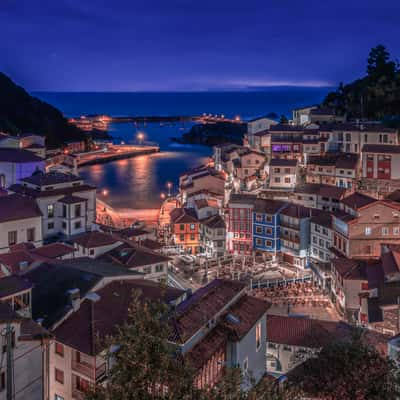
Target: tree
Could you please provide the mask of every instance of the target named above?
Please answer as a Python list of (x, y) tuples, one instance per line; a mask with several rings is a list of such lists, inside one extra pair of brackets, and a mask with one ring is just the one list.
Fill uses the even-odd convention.
[(118, 347), (118, 351), (114, 353), (108, 352), (107, 357), (115, 363), (111, 369), (108, 381), (106, 386), (96, 385), (87, 396), (88, 400), (117, 400), (184, 399), (198, 399), (200, 395), (193, 382), (193, 372), (189, 366), (182, 367), (182, 362), (177, 347), (169, 341), (170, 335), (169, 325), (167, 321), (169, 311), (168, 306), (160, 302), (154, 302), (150, 303), (142, 300), (139, 293), (134, 293), (128, 319), (124, 325), (118, 329), (116, 335), (106, 341), (105, 346), (110, 349)]
[(382, 399), (389, 400), (395, 400), (399, 394), (398, 389), (398, 372), (392, 362), (383, 357), (372, 347), (365, 344), (360, 333), (356, 331), (350, 341), (333, 342), (323, 348), (316, 357), (311, 358), (295, 369), (289, 378), (291, 384), (296, 386), (310, 396), (318, 396), (328, 400), (378, 400)]
[(367, 72), (370, 77), (376, 78), (382, 76), (386, 76), (392, 80), (396, 71), (396, 64), (394, 61), (390, 61), (390, 54), (387, 50), (385, 46), (379, 45), (371, 49), (368, 59), (367, 64)]
[(263, 380), (250, 391), (242, 391), (242, 383), (252, 382), (251, 376), (244, 379), (240, 368), (227, 368), (223, 377), (214, 387), (203, 390), (197, 389), (194, 383), (196, 372), (181, 358), (178, 347), (170, 343), (171, 334), (170, 325), (168, 321), (171, 311), (168, 306), (160, 302), (149, 303), (142, 300), (139, 293), (135, 291), (129, 311), (129, 318), (113, 337), (107, 339), (103, 344), (106, 348), (113, 349), (118, 348), (118, 352), (109, 351), (106, 357), (113, 362), (106, 385), (98, 384), (87, 393), (86, 400), (189, 400), (294, 400), (298, 397), (289, 397), (289, 392), (267, 380)]
[(279, 123), (282, 124), (288, 124), (288, 120), (286, 116), (282, 114), (280, 117)]

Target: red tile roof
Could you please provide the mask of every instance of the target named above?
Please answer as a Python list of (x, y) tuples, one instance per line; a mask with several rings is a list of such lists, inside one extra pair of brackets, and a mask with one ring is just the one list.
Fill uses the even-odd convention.
[(62, 257), (66, 255), (74, 253), (75, 250), (74, 247), (63, 243), (52, 243), (50, 244), (30, 250), (32, 254), (51, 259)]
[(356, 209), (360, 208), (372, 203), (376, 202), (378, 200), (371, 197), (358, 192), (356, 192), (346, 197), (342, 200), (341, 199), (341, 203), (351, 208)]
[(94, 355), (103, 349), (98, 347), (98, 339), (104, 339), (107, 335), (111, 335), (115, 333), (118, 326), (122, 325), (128, 318), (128, 310), (132, 300), (132, 291), (137, 290), (141, 291), (143, 299), (147, 301), (163, 301), (167, 303), (175, 301), (185, 293), (180, 290), (163, 286), (154, 282), (142, 280), (127, 280), (123, 281), (113, 281), (103, 288), (95, 292), (100, 297), (98, 301), (94, 302), (88, 299), (84, 300), (78, 311), (74, 312), (62, 323), (53, 332), (56, 340), (84, 353)]
[(173, 340), (180, 343), (184, 343), (193, 336), (193, 335), (226, 307), (229, 307), (230, 303), (245, 289), (246, 285), (239, 282), (219, 279), (215, 279), (214, 281), (196, 291), (190, 298), (178, 305), (176, 309), (176, 314), (173, 325), (174, 331), (174, 335)]
[(176, 224), (183, 223), (198, 223), (198, 220), (194, 210), (193, 209), (185, 208), (174, 208), (170, 213), (170, 215), (172, 223)]
[(72, 242), (77, 244), (85, 248), (93, 248), (111, 245), (116, 243), (120, 241), (119, 239), (109, 234), (101, 232), (95, 231), (91, 231), (93, 232), (88, 232), (71, 239)]
[(43, 216), (39, 208), (34, 200), (17, 194), (12, 194), (7, 196), (0, 196), (0, 222), (14, 221), (31, 218), (39, 217)]

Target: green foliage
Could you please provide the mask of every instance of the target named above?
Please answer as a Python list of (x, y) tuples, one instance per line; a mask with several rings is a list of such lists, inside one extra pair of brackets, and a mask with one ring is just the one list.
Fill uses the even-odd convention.
[(398, 398), (398, 372), (392, 362), (380, 355), (374, 348), (363, 343), (362, 336), (356, 331), (350, 341), (334, 342), (323, 348), (317, 356), (309, 359), (293, 371), (290, 376), (290, 383), (311, 397), (320, 397), (326, 400), (334, 400), (338, 399), (345, 400), (394, 400)]
[(390, 59), (390, 55), (384, 46), (379, 45), (371, 49), (368, 59), (367, 66), (367, 75), (363, 78), (357, 80), (347, 85), (340, 84), (337, 90), (328, 94), (323, 102), (325, 106), (333, 107), (339, 115), (347, 114), (351, 118), (364, 118), (380, 120), (386, 117), (400, 115), (400, 71), (396, 62)]
[(60, 111), (48, 104), (38, 99), (31, 96), (22, 88), (18, 86), (9, 78), (4, 74), (0, 72), (0, 130), (12, 134), (16, 134), (28, 132), (46, 136), (46, 145), (49, 147), (57, 147), (66, 141), (71, 140), (85, 140), (86, 136), (81, 130), (69, 124)]
[(105, 357), (113, 362), (106, 385), (99, 383), (86, 396), (86, 400), (204, 400), (296, 400), (295, 396), (289, 397), (288, 392), (267, 380), (261, 381), (255, 388), (248, 392), (242, 390), (242, 383), (251, 383), (251, 377), (244, 379), (239, 368), (227, 368), (223, 377), (215, 387), (203, 390), (197, 389), (194, 383), (196, 373), (181, 357), (178, 347), (168, 340), (171, 336), (169, 320), (170, 310), (166, 305), (160, 302), (146, 303), (140, 298), (140, 293), (136, 292), (133, 296), (133, 300), (129, 312), (129, 318), (113, 337), (108, 338), (102, 343), (102, 347), (110, 349), (118, 348), (117, 352), (109, 351)]

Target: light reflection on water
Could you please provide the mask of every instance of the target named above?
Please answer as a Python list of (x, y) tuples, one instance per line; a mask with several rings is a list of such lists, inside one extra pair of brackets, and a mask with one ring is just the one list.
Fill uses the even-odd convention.
[(161, 202), (160, 195), (167, 192), (166, 184), (168, 180), (174, 183), (173, 191), (177, 189), (179, 175), (186, 170), (206, 162), (211, 154), (211, 149), (200, 146), (183, 147), (170, 145), (166, 150), (156, 154), (140, 156), (129, 159), (116, 161), (109, 163), (83, 167), (80, 172), (84, 179), (102, 189), (108, 189), (108, 196), (97, 195), (115, 208), (158, 208)]

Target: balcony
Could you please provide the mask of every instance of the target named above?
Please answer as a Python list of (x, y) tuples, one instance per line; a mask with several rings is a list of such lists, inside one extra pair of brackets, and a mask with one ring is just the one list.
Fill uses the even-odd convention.
[(105, 362), (104, 362), (96, 367), (95, 369), (93, 365), (92, 365), (86, 362), (80, 362), (75, 359), (73, 359), (71, 365), (72, 370), (79, 373), (80, 374), (85, 376), (93, 381), (93, 380), (98, 381), (102, 379), (106, 374), (107, 370), (107, 366)]
[(300, 225), (297, 221), (297, 223), (293, 223), (286, 221), (281, 218), (280, 224), (282, 228), (283, 227), (284, 227), (298, 231), (300, 230)]
[(299, 244), (300, 244), (300, 237), (298, 235), (294, 235), (286, 234), (281, 231), (280, 236), (281, 239), (292, 242)]

